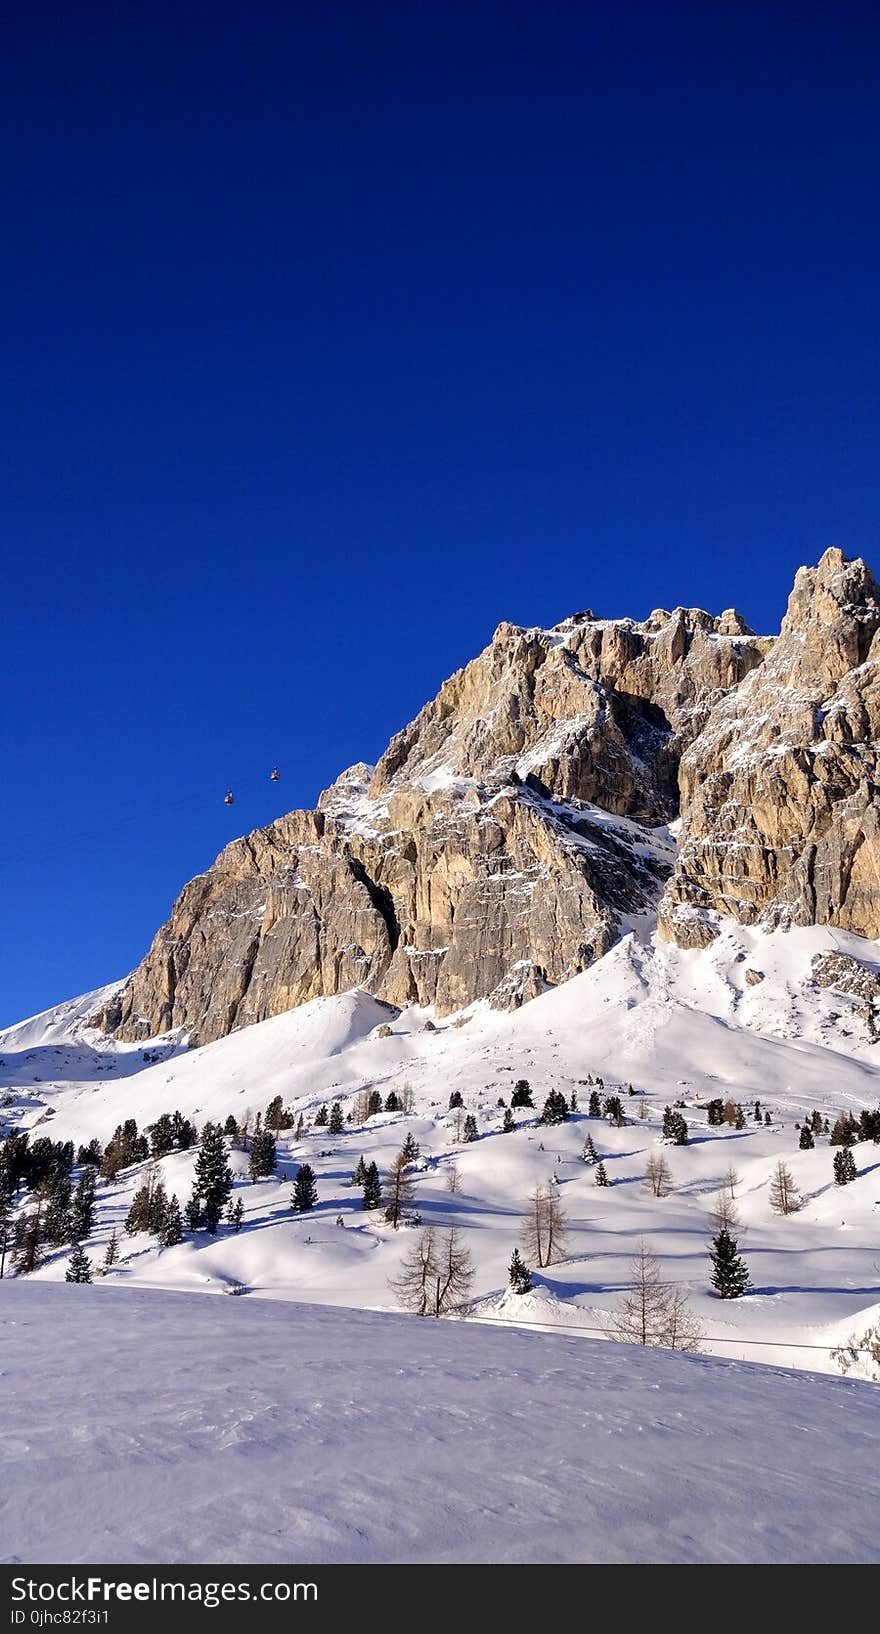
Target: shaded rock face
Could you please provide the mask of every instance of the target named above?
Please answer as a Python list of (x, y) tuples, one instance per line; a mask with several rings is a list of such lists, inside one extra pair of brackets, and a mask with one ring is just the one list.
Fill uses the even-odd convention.
[[(501, 624), (488, 648), (449, 680), (373, 766), (352, 766), (322, 795), (314, 812), (297, 811), (227, 847), (212, 868), (186, 886), (143, 962), (100, 1020), (106, 1028), (132, 1040), (179, 1027), (200, 1044), (316, 997), (360, 986), (399, 1006), (417, 1002), (447, 1014), (482, 998), (511, 1007), (585, 968), (618, 938), (631, 915), (659, 913), (662, 932), (688, 945), (712, 937), (718, 912), (752, 923), (830, 921), (871, 936), (879, 934), (876, 736), (880, 712), (880, 594), (866, 566), (829, 550), (817, 568), (800, 570), (779, 638), (757, 637), (733, 609), (715, 619), (698, 609), (655, 610), (643, 623), (578, 614), (548, 631)], [(682, 814), (679, 856), (666, 826)]]
[(729, 914), (744, 923), (768, 925), (830, 923), (870, 938), (880, 935), (880, 824), (878, 820), (878, 740), (880, 729), (880, 590), (863, 561), (847, 561), (839, 550), (830, 549), (815, 568), (799, 570), (778, 641), (759, 668), (712, 708), (702, 729), (682, 755), (679, 774), (683, 819), (678, 860), (659, 912), (662, 931), (684, 945), (702, 944), (714, 934), (713, 913)]

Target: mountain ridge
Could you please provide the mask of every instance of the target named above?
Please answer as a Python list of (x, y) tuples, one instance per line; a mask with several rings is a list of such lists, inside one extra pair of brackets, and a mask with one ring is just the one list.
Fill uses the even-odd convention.
[[(180, 1028), (199, 1044), (317, 997), (361, 987), (398, 1006), (429, 1005), (444, 1016), (486, 997), (497, 1007), (513, 1007), (591, 966), (637, 918), (658, 916), (662, 935), (689, 946), (712, 937), (717, 913), (752, 923), (830, 923), (869, 937), (879, 932), (876, 735), (880, 735), (880, 593), (867, 565), (830, 548), (815, 568), (800, 569), (779, 637), (757, 636), (733, 608), (716, 617), (695, 608), (657, 609), (643, 621), (576, 614), (547, 630), (501, 623), (484, 651), (452, 675), (372, 766), (360, 762), (341, 773), (311, 811), (294, 811), (228, 844), (212, 866), (185, 886), (140, 965), (95, 1017), (103, 1030), (133, 1041)], [(682, 842), (677, 851), (668, 825), (681, 819)], [(742, 758), (745, 740), (755, 744), (750, 766)]]

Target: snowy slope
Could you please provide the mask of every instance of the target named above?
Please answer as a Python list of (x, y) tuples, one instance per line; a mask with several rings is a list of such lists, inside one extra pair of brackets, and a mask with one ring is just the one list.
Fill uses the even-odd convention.
[[(629, 1261), (639, 1236), (647, 1236), (669, 1277), (690, 1289), (711, 1351), (803, 1367), (835, 1368), (831, 1347), (866, 1327), (880, 1300), (880, 1147), (857, 1146), (858, 1180), (844, 1189), (834, 1186), (827, 1138), (800, 1153), (794, 1123), (815, 1106), (827, 1115), (880, 1102), (880, 1046), (871, 1042), (856, 1001), (810, 981), (811, 960), (818, 951), (847, 951), (874, 969), (880, 961), (878, 945), (819, 928), (765, 934), (728, 923), (709, 949), (687, 952), (656, 941), (641, 924), (589, 971), (510, 1014), (482, 1007), (432, 1027), (424, 1012), (396, 1013), (362, 992), (322, 999), (195, 1051), (167, 1039), (154, 1048), (172, 1053), (152, 1062), (153, 1048), (82, 1045), (78, 1016), (42, 1043), (33, 1022), (24, 1047), (2, 1049), (6, 1124), (77, 1141), (106, 1140), (119, 1120), (134, 1115), (142, 1127), (174, 1107), (200, 1122), (261, 1110), (276, 1093), (309, 1121), (321, 1103), (340, 1096), (348, 1113), (362, 1087), (413, 1091), (413, 1114), (382, 1114), (332, 1140), (324, 1129), (280, 1142), (280, 1179), (250, 1185), (245, 1154), (233, 1153), (246, 1228), (160, 1250), (148, 1236), (126, 1237), (112, 1283), (220, 1292), (236, 1282), (271, 1298), (393, 1310), (391, 1283), (409, 1236), (364, 1211), (348, 1180), (361, 1153), (386, 1170), (410, 1128), (422, 1147), (415, 1202), (424, 1222), (464, 1227), (477, 1271), (473, 1291), (483, 1313), (523, 1321), (526, 1311), (499, 1300), (529, 1189), (556, 1176), (570, 1227), (565, 1259), (537, 1276), (553, 1322), (604, 1331), (627, 1283)], [(742, 1242), (756, 1291), (736, 1303), (715, 1300), (708, 1286), (708, 1213), (731, 1163), (737, 1168)], [(536, 1126), (536, 1114), (518, 1112), (516, 1133), (503, 1135), (498, 1101), (521, 1075), (530, 1080), (538, 1109), (551, 1087), (580, 1094), (580, 1113), (553, 1131)], [(682, 1098), (692, 1137), (686, 1148), (665, 1148), (676, 1189), (659, 1200), (643, 1186), (647, 1157), (658, 1149), (663, 1106)], [(134, 1169), (99, 1190), (99, 1225), (87, 1249), (94, 1258), (125, 1215), (141, 1172)], [(750, 1112), (756, 1096), (771, 1111), (773, 1127), (707, 1129), (705, 1102), (730, 1095)], [(586, 1117), (589, 1073), (624, 1087), (626, 1128)], [(783, 1220), (769, 1209), (768, 1179), (780, 1155), (790, 1164), (805, 1200), (801, 1212)], [(306, 1158), (317, 1172), (320, 1206), (310, 1217), (294, 1218), (289, 1210), (290, 1178)], [(176, 1154), (162, 1160), (166, 1186), (186, 1202), (194, 1157)], [(465, 1146), (447, 1105), (454, 1088), (476, 1115), (481, 1139)], [(588, 1132), (605, 1161), (611, 1185), (602, 1191), (580, 1156)], [(63, 1278), (68, 1251), (60, 1250), (35, 1274), (40, 1281)], [(459, 1192), (446, 1189), (453, 1163), (460, 1174)]]
[[(880, 1557), (880, 1421), (874, 1387), (734, 1363), (482, 1327), (242, 1299), (223, 1300), (28, 1283), (4, 1287), (1, 1313), (5, 1383), (23, 1380), (40, 1411), (7, 1422), (3, 1431), (4, 1481), (0, 1504), (0, 1556), (6, 1562), (428, 1562), (876, 1562)], [(148, 1389), (142, 1377), (145, 1350), (150, 1358)]]

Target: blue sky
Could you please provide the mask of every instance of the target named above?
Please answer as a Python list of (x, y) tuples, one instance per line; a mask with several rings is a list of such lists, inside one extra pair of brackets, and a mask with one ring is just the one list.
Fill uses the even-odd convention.
[(560, 4), (196, 6), (148, 7), (23, 8), (6, 25), (0, 122), (4, 158), (0, 450), (3, 540), (3, 858), (0, 1024), (122, 974), (138, 960), (185, 879), (209, 864), (227, 838), (313, 799), (345, 764), (376, 755), (447, 674), (486, 642), (499, 619), (549, 623), (580, 607), (641, 616), (658, 604), (738, 605), (756, 627), (776, 629), (795, 568), (833, 542), (878, 564), (878, 20), (873, 8)]

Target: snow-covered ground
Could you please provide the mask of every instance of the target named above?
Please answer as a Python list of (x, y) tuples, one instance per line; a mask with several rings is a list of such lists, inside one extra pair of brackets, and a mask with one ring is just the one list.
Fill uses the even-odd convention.
[[(389, 1285), (413, 1236), (364, 1211), (348, 1180), (361, 1154), (385, 1173), (409, 1129), (422, 1146), (415, 1201), (423, 1222), (463, 1227), (475, 1267), (475, 1315), (603, 1333), (627, 1283), (634, 1244), (645, 1235), (668, 1277), (688, 1287), (706, 1335), (705, 1349), (727, 1357), (835, 1371), (832, 1348), (880, 1318), (880, 1146), (862, 1143), (854, 1149), (859, 1178), (846, 1188), (834, 1186), (828, 1138), (801, 1153), (795, 1123), (815, 1107), (831, 1119), (844, 1108), (876, 1107), (880, 1098), (880, 1044), (872, 1043), (859, 1001), (810, 981), (811, 960), (818, 951), (847, 951), (872, 968), (880, 966), (879, 946), (822, 927), (765, 934), (727, 922), (711, 947), (690, 953), (656, 941), (641, 924), (592, 969), (510, 1014), (482, 1007), (432, 1026), (425, 1011), (396, 1013), (363, 992), (319, 1000), (195, 1051), (177, 1037), (137, 1046), (110, 1045), (84, 1024), (95, 995), (0, 1034), (0, 1116), (11, 1126), (78, 1142), (108, 1138), (118, 1122), (133, 1115), (142, 1127), (175, 1107), (198, 1122), (262, 1110), (276, 1093), (308, 1122), (322, 1103), (340, 1097), (348, 1114), (360, 1089), (412, 1090), (413, 1113), (382, 1114), (333, 1138), (323, 1129), (279, 1141), (280, 1179), (250, 1184), (245, 1153), (232, 1154), (246, 1219), (242, 1233), (201, 1234), (169, 1250), (121, 1231), (122, 1258), (93, 1297), (124, 1285), (224, 1293), (235, 1283), (271, 1299), (393, 1311), (397, 1303)], [(537, 1296), (528, 1306), (502, 1298), (528, 1192), (555, 1177), (570, 1227), (565, 1258), (536, 1276)], [(736, 1168), (741, 1241), (755, 1290), (739, 1302), (719, 1302), (709, 1287), (708, 1212), (731, 1164)], [(579, 1094), (579, 1113), (552, 1130), (538, 1125), (536, 1112), (516, 1112), (517, 1131), (502, 1134), (500, 1101), (520, 1077), (528, 1078), (538, 1110), (551, 1087)], [(663, 1106), (682, 1099), (691, 1144), (663, 1148), (673, 1174), (674, 1192), (658, 1200), (643, 1185), (647, 1157), (658, 1150)], [(134, 1168), (98, 1188), (99, 1219), (86, 1251), (98, 1262), (112, 1229), (121, 1225), (143, 1171)], [(626, 1127), (586, 1117), (590, 1073), (623, 1090)], [(768, 1193), (771, 1170), (784, 1156), (801, 1188), (803, 1208), (785, 1219), (771, 1212)], [(290, 1179), (304, 1159), (316, 1170), (320, 1206), (306, 1217), (289, 1212)], [(706, 1128), (706, 1101), (718, 1096), (741, 1101), (749, 1119), (744, 1130)], [(167, 1189), (187, 1202), (194, 1154), (168, 1155), (161, 1165)], [(454, 1089), (477, 1118), (480, 1139), (464, 1145), (447, 1104)], [(601, 1190), (581, 1154), (588, 1133), (606, 1165), (610, 1186)], [(61, 1280), (70, 1250), (58, 1250), (30, 1280)], [(770, 1128), (752, 1120), (755, 1097), (772, 1113)], [(875, 1366), (860, 1358), (854, 1371), (876, 1378)], [(447, 1190), (453, 1164), (461, 1189)]]
[[(362, 1562), (876, 1562), (880, 1557), (880, 1419), (874, 1386), (771, 1368), (526, 1332), (241, 1298), (218, 1300), (106, 1287), (53, 1286), (28, 1280), (4, 1284), (0, 1310), (4, 1383), (3, 1482), (0, 1491), (0, 1558), (7, 1562), (291, 1563)], [(27, 1392), (20, 1411), (9, 1411), (23, 1379)]]

